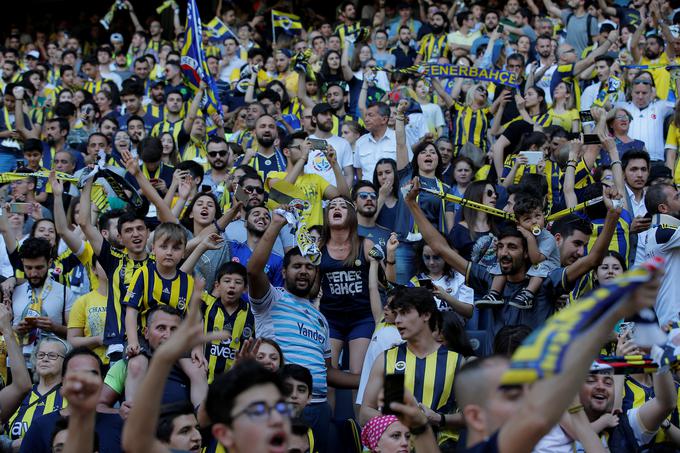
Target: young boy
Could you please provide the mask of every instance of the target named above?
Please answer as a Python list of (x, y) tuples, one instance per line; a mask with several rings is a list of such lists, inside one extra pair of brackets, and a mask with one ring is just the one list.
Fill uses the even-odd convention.
[(254, 316), (250, 309), (250, 304), (244, 301), (242, 297), (247, 289), (247, 270), (242, 264), (234, 262), (226, 262), (219, 267), (212, 295), (204, 292), (202, 309), (204, 330), (206, 333), (221, 330), (231, 331), (231, 338), (221, 341), (214, 341), (205, 345), (205, 357), (208, 362), (208, 382), (212, 383), (216, 375), (222, 374), (231, 368), (238, 353), (247, 339), (255, 337), (255, 323)]
[[(532, 265), (526, 274), (531, 277), (527, 286), (509, 300), (508, 304), (521, 309), (529, 309), (533, 307), (533, 299), (541, 286), (544, 278), (553, 270), (560, 266), (560, 256), (554, 236), (545, 229), (545, 222), (543, 200), (533, 196), (516, 194), (516, 199), (514, 207), (514, 213), (518, 223), (518, 229), (527, 240), (528, 254)], [(504, 304), (503, 291), (506, 281), (506, 277), (500, 273), (500, 267), (497, 263), (490, 271), (494, 276), (493, 283), (488, 295), (474, 304), (482, 307)]]
[[(133, 400), (136, 390), (146, 371), (151, 352), (147, 344), (140, 344), (140, 334), (146, 327), (146, 314), (151, 308), (163, 304), (171, 306), (185, 313), (193, 290), (194, 278), (179, 269), (179, 264), (184, 254), (187, 240), (185, 231), (180, 225), (172, 223), (163, 223), (155, 229), (152, 249), (156, 262), (150, 260), (133, 274), (124, 302), (126, 306), (125, 323), (127, 338), (128, 373), (125, 386), (126, 400)], [(200, 368), (206, 364), (201, 347), (195, 347), (190, 356), (179, 360), (179, 366), (189, 378), (192, 404), (196, 407), (202, 403), (208, 387), (205, 371)]]
[(304, 409), (311, 400), (312, 384), (312, 376), (310, 371), (305, 367), (295, 364), (286, 364), (281, 369), (280, 373), (284, 383), (284, 389), (286, 393), (286, 402), (293, 406), (293, 417), (300, 417)]

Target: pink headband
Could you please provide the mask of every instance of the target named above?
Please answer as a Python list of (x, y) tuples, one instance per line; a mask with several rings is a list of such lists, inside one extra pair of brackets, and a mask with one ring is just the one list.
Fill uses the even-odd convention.
[(374, 451), (382, 435), (389, 425), (398, 421), (397, 417), (393, 415), (386, 415), (384, 416), (378, 416), (374, 417), (367, 422), (363, 428), (361, 434), (361, 438), (362, 442), (369, 450)]

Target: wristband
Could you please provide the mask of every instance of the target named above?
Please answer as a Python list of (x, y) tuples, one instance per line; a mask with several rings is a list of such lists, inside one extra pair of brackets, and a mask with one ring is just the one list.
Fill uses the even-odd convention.
[(222, 234), (226, 231), (225, 230), (224, 228), (220, 228), (217, 222), (217, 220), (213, 220), (213, 224), (218, 232), (221, 234)]
[(571, 407), (567, 411), (571, 414), (575, 414), (579, 412), (584, 409), (584, 406), (582, 405), (578, 405)]
[(423, 425), (411, 428), (410, 429), (409, 431), (412, 436), (415, 436), (420, 435), (424, 433), (428, 430), (429, 426), (429, 423), (425, 422)]
[(575, 171), (576, 166), (573, 164), (567, 164), (566, 167), (568, 168), (572, 167), (570, 168), (574, 168)]
[(622, 164), (621, 160), (615, 160), (610, 163), (610, 167), (611, 167), (616, 164), (622, 165)]
[(439, 424), (439, 428), (442, 429), (445, 425), (446, 422), (445, 415), (444, 413), (439, 413), (440, 417)]
[(396, 261), (391, 261), (385, 260), (385, 263), (388, 265), (396, 265)]

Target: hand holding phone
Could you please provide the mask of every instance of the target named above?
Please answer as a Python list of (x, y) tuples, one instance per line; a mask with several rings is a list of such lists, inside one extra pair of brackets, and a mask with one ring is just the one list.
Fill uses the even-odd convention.
[(32, 208), (32, 204), (30, 203), (10, 203), (10, 213), (28, 214), (31, 212)]
[(430, 290), (434, 290), (434, 285), (431, 279), (418, 279), (419, 285), (419, 286), (424, 287)]
[(404, 382), (405, 374), (386, 374), (384, 381), (384, 403), (382, 411), (384, 415), (392, 414), (397, 415), (390, 407), (392, 402), (404, 403)]

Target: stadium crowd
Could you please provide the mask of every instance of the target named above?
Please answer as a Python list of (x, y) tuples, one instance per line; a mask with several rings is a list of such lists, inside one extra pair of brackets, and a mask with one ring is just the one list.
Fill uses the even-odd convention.
[[(4, 31), (0, 60), (0, 291), (1, 450), (19, 452), (381, 452), (680, 452), (679, 373), (651, 358), (655, 350), (642, 333), (680, 327), (680, 161), (680, 7), (669, 0), (488, 0), (344, 0), (327, 18), (313, 2), (219, 0), (199, 5), (204, 19), (199, 23), (195, 0), (160, 1), (154, 15), (139, 18), (131, 0), (117, 0), (83, 23), (24, 21)], [(586, 319), (595, 300), (609, 305), (572, 329), (559, 354), (559, 367), (537, 380), (508, 384), (508, 372), (522, 365), (517, 348), (541, 350), (541, 366), (552, 367), (549, 330), (554, 320)]]

